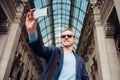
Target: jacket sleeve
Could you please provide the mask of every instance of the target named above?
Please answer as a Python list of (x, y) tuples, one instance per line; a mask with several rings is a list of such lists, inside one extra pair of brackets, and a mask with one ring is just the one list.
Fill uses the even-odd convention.
[(82, 67), (82, 77), (81, 75), (82, 79), (80, 80), (89, 80), (88, 74), (86, 70), (85, 63), (84, 65), (84, 60), (81, 62), (83, 62)]
[(36, 55), (40, 57), (42, 57), (46, 59), (49, 59), (51, 56), (53, 52), (54, 54), (55, 49), (54, 51), (55, 48), (51, 48), (55, 46), (48, 47), (44, 46), (40, 40), (38, 39), (33, 42), (29, 43), (29, 47), (30, 46), (32, 50), (35, 54)]

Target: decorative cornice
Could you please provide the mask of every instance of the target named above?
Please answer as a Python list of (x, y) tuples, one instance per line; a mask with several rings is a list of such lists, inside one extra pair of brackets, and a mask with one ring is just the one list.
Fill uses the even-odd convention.
[(100, 10), (102, 11), (100, 12), (101, 18), (101, 23), (104, 24), (108, 18), (108, 17), (110, 14), (114, 6), (114, 4), (113, 0), (106, 0), (104, 4), (100, 5), (102, 6)]

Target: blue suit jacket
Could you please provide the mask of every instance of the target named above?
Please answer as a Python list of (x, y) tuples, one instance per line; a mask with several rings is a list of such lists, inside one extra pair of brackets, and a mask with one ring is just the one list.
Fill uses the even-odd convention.
[[(43, 71), (40, 77), (40, 80), (47, 80), (45, 79), (50, 66), (51, 62), (54, 57), (55, 52), (56, 54), (56, 49), (58, 49), (54, 46), (47, 47), (43, 46), (41, 42), (39, 41), (41, 40), (37, 40), (31, 43), (29, 43), (30, 46), (35, 54), (46, 59), (48, 61), (46, 66)], [(82, 58), (79, 56), (75, 54), (74, 53), (76, 60), (76, 80), (89, 80), (87, 72), (85, 68), (84, 62)], [(61, 68), (62, 70), (63, 60), (63, 49), (61, 48), (59, 48), (59, 52), (60, 56), (58, 62), (57, 62), (55, 70), (53, 74), (52, 75), (52, 79), (49, 80), (58, 80), (58, 78), (60, 74)]]

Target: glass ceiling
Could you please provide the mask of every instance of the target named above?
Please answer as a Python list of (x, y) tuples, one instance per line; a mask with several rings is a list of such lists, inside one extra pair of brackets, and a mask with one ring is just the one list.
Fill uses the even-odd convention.
[(75, 32), (76, 37), (76, 41), (74, 46), (74, 50), (76, 51), (79, 40), (80, 34), (81, 34), (81, 30), (84, 18), (85, 15), (88, 2), (88, 0), (34, 0), (35, 7), (40, 9), (41, 8), (47, 7), (48, 9), (49, 16), (48, 14), (48, 16), (40, 17), (38, 21), (39, 21), (40, 30), (42, 35), (43, 41), (45, 46), (54, 45), (59, 47), (60, 45), (61, 47), (60, 37), (61, 33), (64, 29), (68, 27), (73, 29), (72, 30)]

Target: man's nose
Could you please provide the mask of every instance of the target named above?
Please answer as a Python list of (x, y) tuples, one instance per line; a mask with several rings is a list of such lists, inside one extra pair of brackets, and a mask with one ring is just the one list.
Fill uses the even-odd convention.
[(65, 37), (66, 38), (68, 38), (67, 34)]

